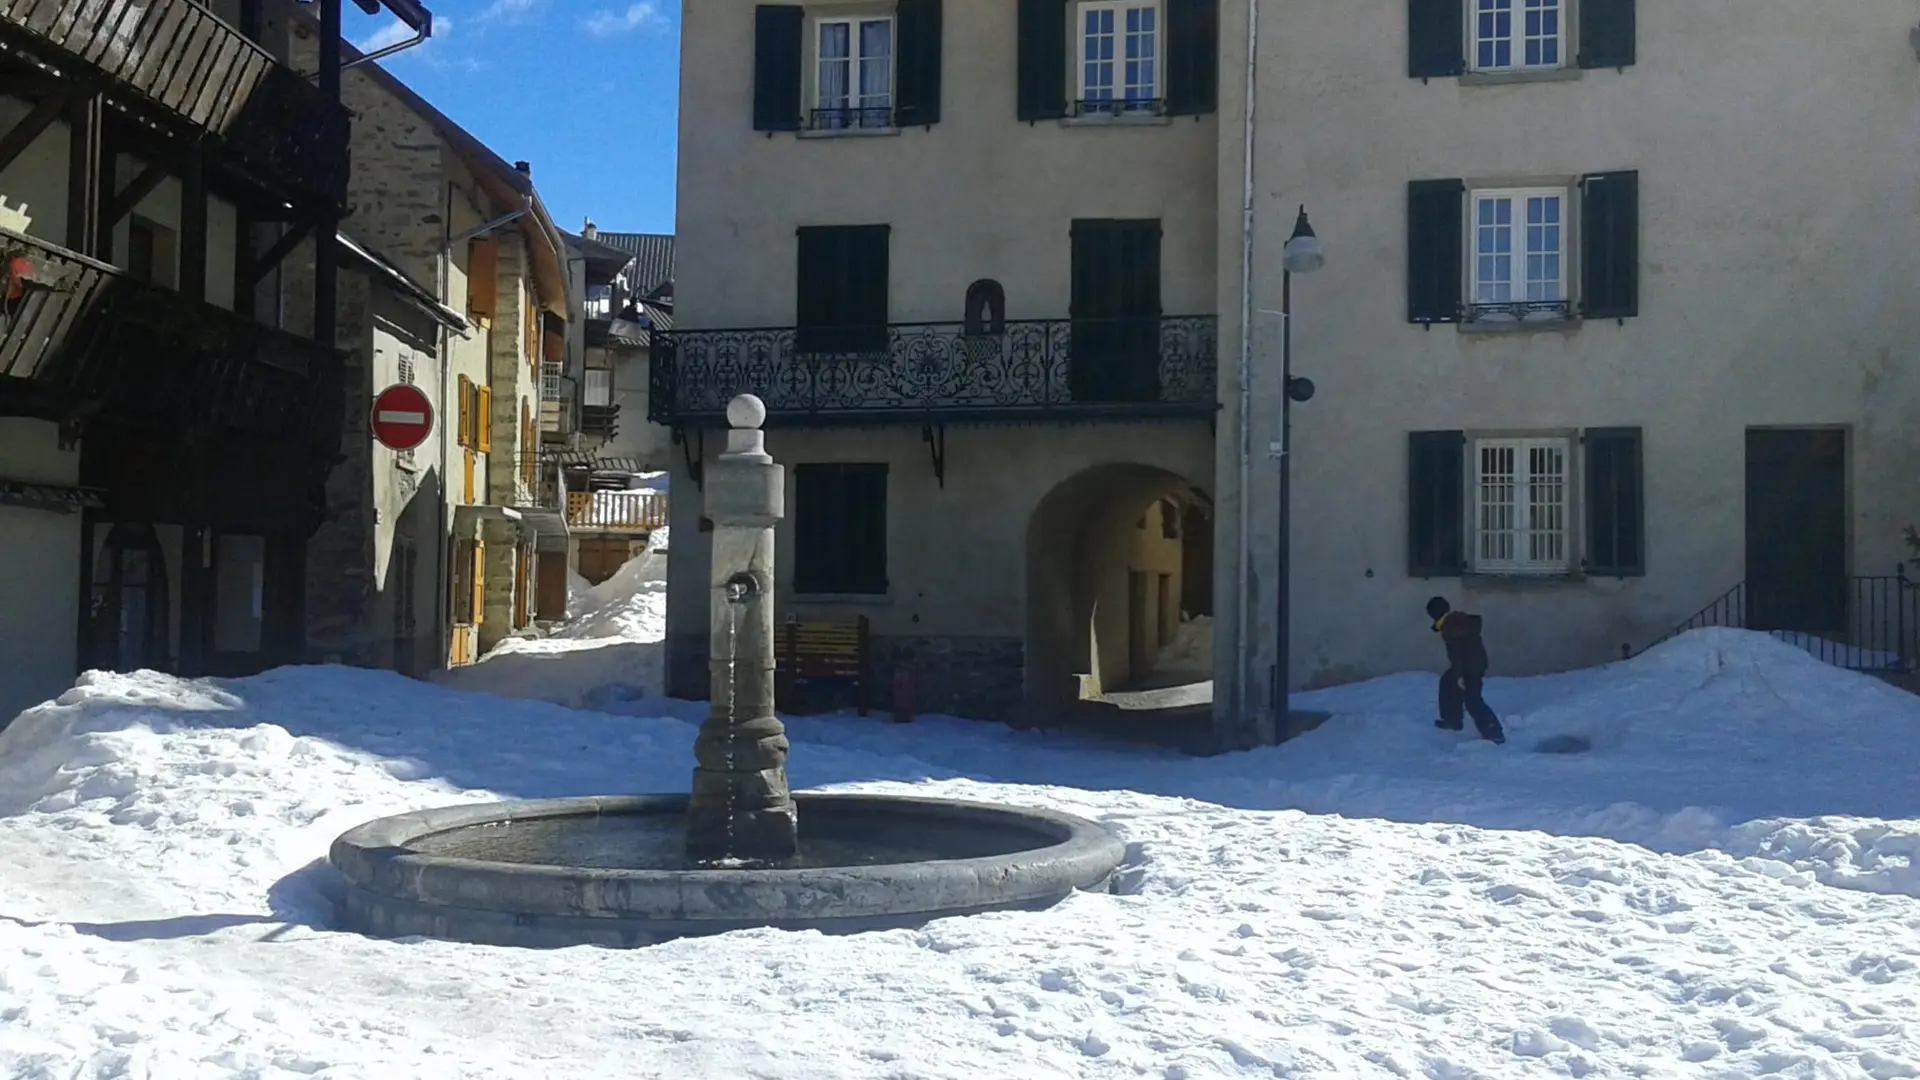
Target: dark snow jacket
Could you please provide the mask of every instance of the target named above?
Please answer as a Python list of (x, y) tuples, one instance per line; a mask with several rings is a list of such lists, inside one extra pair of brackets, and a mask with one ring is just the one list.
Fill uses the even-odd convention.
[(1487, 674), (1489, 659), (1482, 637), (1482, 618), (1476, 614), (1460, 611), (1451, 611), (1442, 617), (1435, 626), (1441, 637), (1446, 650), (1449, 664), (1455, 673), (1463, 677), (1478, 677)]

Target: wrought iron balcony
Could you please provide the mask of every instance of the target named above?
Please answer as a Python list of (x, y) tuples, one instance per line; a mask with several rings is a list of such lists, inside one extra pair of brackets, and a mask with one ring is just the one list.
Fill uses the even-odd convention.
[(1528, 322), (1566, 320), (1572, 318), (1572, 306), (1569, 300), (1548, 300), (1536, 301), (1513, 301), (1477, 303), (1464, 305), (1463, 322), (1471, 323)]
[(849, 327), (658, 331), (651, 368), (650, 419), (671, 426), (721, 426), (729, 399), (750, 391), (766, 403), (770, 423), (820, 424), (1041, 419), (1131, 419), (1211, 416), (1217, 409), (1217, 319), (1213, 316), (1010, 321), (999, 324), (925, 323)]
[(338, 444), (341, 403), (337, 398), (338, 357), (321, 345), (205, 303), (189, 301), (171, 290), (133, 280), (110, 266), (11, 230), (0, 229), (0, 264), (6, 268), (6, 287), (0, 290), (0, 388), (35, 403), (56, 418), (97, 412), (112, 420), (144, 421), (171, 426), (209, 423), (288, 442), (307, 441), (318, 448)]
[(808, 129), (818, 131), (832, 131), (866, 129), (891, 129), (895, 124), (894, 110), (890, 105), (880, 106), (856, 107), (843, 106), (811, 109)]
[(285, 192), (338, 205), (344, 200), (350, 118), (347, 111), (197, 0), (0, 0), (0, 37), (55, 70), (74, 78), (102, 79), (129, 104), (142, 103), (165, 119), (222, 138), (235, 163), (264, 184)]

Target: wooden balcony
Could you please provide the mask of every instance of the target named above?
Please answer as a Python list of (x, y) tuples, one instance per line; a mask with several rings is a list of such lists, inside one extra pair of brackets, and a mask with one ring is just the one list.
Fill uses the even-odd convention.
[(263, 325), (210, 304), (189, 301), (176, 292), (133, 280), (110, 266), (11, 230), (0, 229), (0, 267), (7, 269), (0, 306), (0, 400), (28, 403), (33, 411), (56, 419), (96, 414), (113, 421), (142, 422), (169, 427), (212, 424), (281, 441), (337, 446), (341, 404), (337, 399), (338, 358), (318, 343)]
[(237, 166), (271, 189), (337, 206), (344, 202), (350, 118), (345, 109), (196, 0), (0, 0), (0, 40), (69, 78), (105, 81), (109, 94), (172, 126), (214, 136)]
[(649, 532), (667, 525), (669, 504), (666, 493), (653, 491), (586, 491), (567, 493), (567, 523), (569, 528), (582, 531), (635, 532)]
[(919, 323), (863, 326), (654, 331), (650, 375), (650, 420), (675, 427), (724, 427), (725, 406), (736, 394), (754, 393), (768, 406), (768, 424), (827, 426), (857, 424), (1209, 418), (1217, 411), (1217, 322), (1214, 316), (1145, 316), (1115, 319), (1068, 319), (965, 323)]

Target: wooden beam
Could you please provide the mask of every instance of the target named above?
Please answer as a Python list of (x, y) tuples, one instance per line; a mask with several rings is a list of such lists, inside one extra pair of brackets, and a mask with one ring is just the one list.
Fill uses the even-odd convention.
[(190, 300), (205, 300), (209, 257), (209, 203), (203, 147), (196, 141), (182, 154), (180, 223), (179, 291)]
[(104, 225), (111, 229), (124, 219), (173, 172), (173, 162), (155, 160), (151, 162), (123, 189), (112, 197), (112, 201), (104, 211)]
[(32, 100), (50, 96), (66, 95), (72, 92), (72, 82), (40, 71), (13, 70), (0, 73), (0, 95)]
[(0, 170), (7, 168), (47, 130), (70, 106), (72, 99), (66, 95), (55, 95), (40, 99), (27, 114), (0, 138)]
[(79, 253), (91, 255), (95, 253), (103, 209), (103, 184), (105, 107), (102, 95), (94, 94), (73, 105), (69, 116), (70, 134), (69, 190), (67, 247)]
[(252, 269), (252, 279), (244, 284), (249, 288), (255, 287), (299, 245), (312, 232), (314, 225), (312, 221), (304, 221), (295, 224), (270, 248), (255, 259)]

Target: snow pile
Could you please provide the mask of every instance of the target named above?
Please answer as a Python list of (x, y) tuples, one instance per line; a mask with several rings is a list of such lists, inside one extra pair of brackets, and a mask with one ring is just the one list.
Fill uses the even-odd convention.
[[(536, 1076), (1015, 1077), (1920, 1076), (1920, 888), (1913, 878), (1920, 700), (1760, 635), (1710, 630), (1603, 669), (1488, 684), (1515, 738), (1500, 748), (1431, 728), (1433, 676), (1408, 674), (1301, 696), (1341, 715), (1293, 744), (1200, 760), (935, 717), (907, 727), (843, 716), (790, 720), (795, 786), (908, 792), (1056, 807), (1100, 819), (1130, 846), (1118, 894), (1078, 894), (1049, 911), (942, 920), (921, 930), (838, 937), (756, 930), (629, 952), (498, 950), (435, 942), (378, 943), (327, 929), (338, 880), (319, 861), (336, 833), (373, 816), (479, 798), (685, 789), (698, 704), (653, 702), (631, 717), (460, 693), (374, 671), (299, 667), (226, 683), (98, 674), (0, 732), (0, 1076), (503, 1080)], [(1587, 740), (1585, 753), (1533, 753), (1556, 736)]]
[(1177, 627), (1173, 638), (1160, 650), (1155, 663), (1155, 671), (1211, 672), (1213, 665), (1213, 638), (1212, 617), (1203, 615), (1183, 620)]

